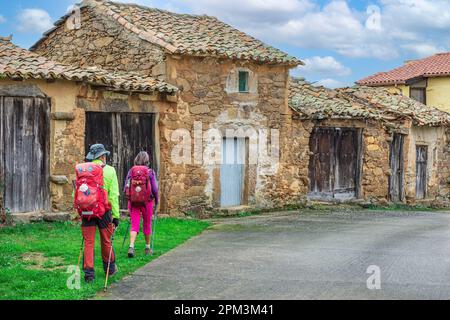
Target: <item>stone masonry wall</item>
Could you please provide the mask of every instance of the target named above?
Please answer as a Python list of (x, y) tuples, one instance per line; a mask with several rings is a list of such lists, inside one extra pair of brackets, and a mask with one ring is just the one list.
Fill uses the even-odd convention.
[(100, 66), (106, 70), (136, 71), (141, 72), (147, 75), (164, 76), (165, 67), (164, 60), (164, 52), (160, 47), (141, 40), (138, 36), (126, 30), (115, 21), (93, 13), (91, 8), (83, 8), (81, 11), (81, 28), (77, 30), (72, 30), (64, 23), (53, 32), (36, 48), (35, 52), (53, 60), (69, 64), (81, 66)]
[(292, 123), (292, 139), (287, 143), (289, 150), (285, 150), (289, 156), (289, 164), (284, 167), (296, 168), (295, 174), (292, 175), (291, 182), (298, 190), (299, 199), (306, 198), (309, 191), (309, 173), (310, 149), (309, 144), (312, 131), (315, 127), (348, 128), (362, 128), (363, 132), (362, 153), (362, 157), (361, 198), (376, 203), (387, 203), (388, 199), (389, 163), (389, 148), (390, 134), (382, 127), (376, 123), (366, 122), (355, 120), (332, 120), (316, 121), (295, 119)]
[[(173, 162), (172, 153), (179, 141), (173, 138), (178, 129), (184, 129), (186, 134), (194, 139), (194, 124), (200, 125), (200, 132), (204, 134), (213, 127), (224, 135), (226, 129), (258, 130), (267, 129), (276, 129), (280, 131), (281, 149), (288, 138), (289, 122), (291, 112), (287, 105), (287, 89), (288, 69), (282, 66), (271, 66), (209, 58), (167, 57), (168, 82), (174, 83), (182, 88), (176, 111), (172, 113), (161, 114), (160, 120), (161, 138), (161, 158), (167, 161), (165, 171), (161, 172), (162, 210), (173, 215), (205, 211), (220, 206), (220, 164), (212, 164), (204, 163), (202, 158), (194, 158), (195, 143), (191, 140), (191, 163), (178, 164)], [(282, 166), (276, 175), (267, 175), (265, 170), (271, 165), (258, 159), (257, 163), (246, 165), (246, 183), (244, 195), (248, 205), (255, 207), (272, 207), (286, 199), (282, 193), (288, 194), (292, 191), (278, 186), (282, 185), (290, 186), (292, 182), (287, 182), (280, 172), (293, 171)], [(248, 93), (237, 93), (237, 75), (239, 70), (247, 70), (250, 75)], [(286, 157), (283, 149), (280, 153)], [(298, 191), (294, 184), (293, 189)]]

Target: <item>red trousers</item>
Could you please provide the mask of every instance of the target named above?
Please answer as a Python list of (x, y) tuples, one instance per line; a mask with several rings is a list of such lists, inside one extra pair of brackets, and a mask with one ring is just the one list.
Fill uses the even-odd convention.
[(115, 255), (114, 250), (111, 251), (112, 245), (112, 238), (114, 231), (114, 225), (112, 222), (112, 217), (111, 212), (107, 212), (101, 219), (94, 218), (89, 221), (87, 219), (83, 219), (82, 224), (82, 233), (84, 240), (84, 249), (83, 270), (85, 274), (85, 278), (91, 279), (95, 278), (94, 261), (94, 253), (96, 232), (98, 227), (100, 233), (101, 249), (102, 258), (104, 270), (106, 274), (110, 253), (111, 253), (110, 268), (110, 274), (115, 273)]

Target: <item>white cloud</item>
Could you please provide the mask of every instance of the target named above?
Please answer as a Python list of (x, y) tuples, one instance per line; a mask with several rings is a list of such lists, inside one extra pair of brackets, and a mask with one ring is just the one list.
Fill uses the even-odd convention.
[(299, 71), (301, 74), (314, 75), (319, 75), (324, 76), (322, 75), (335, 76), (347, 76), (351, 74), (351, 69), (346, 67), (343, 65), (333, 57), (331, 56), (322, 57), (318, 56), (314, 56), (314, 57), (303, 59), (305, 65), (299, 67)]
[(6, 18), (2, 15), (0, 15), (0, 24), (5, 23), (6, 22)]
[(285, 43), (307, 49), (326, 49), (348, 57), (388, 59), (404, 56), (412, 58), (418, 58), (430, 52), (446, 50), (450, 37), (448, 30), (450, 26), (450, 0), (378, 0), (379, 6), (371, 5), (359, 11), (349, 6), (349, 2), (344, 0), (327, 0), (324, 5), (320, 5), (314, 0), (227, 0), (172, 0), (172, 3), (187, 5), (196, 13), (204, 13), (213, 15), (261, 39), (275, 43)]
[(44, 10), (32, 8), (33, 9), (25, 9), (21, 10), (17, 18), (19, 23), (18, 30), (22, 32), (31, 32), (40, 33), (45, 31), (49, 29), (53, 26), (52, 20), (48, 12)]
[(347, 85), (346, 83), (338, 81), (334, 79), (326, 78), (328, 79), (323, 79), (319, 81), (314, 83), (315, 86), (323, 86), (332, 89), (346, 87)]
[(427, 57), (433, 55), (437, 53), (446, 52), (446, 49), (442, 47), (437, 47), (436, 45), (427, 43), (415, 43), (411, 44), (406, 44), (401, 47), (408, 51), (414, 53), (415, 57), (422, 58)]
[(205, 13), (216, 16), (239, 25), (250, 25), (254, 24), (258, 25), (263, 24), (268, 27), (274, 23), (281, 23), (289, 18), (293, 18), (297, 15), (306, 12), (314, 7), (313, 1), (307, 0), (248, 0), (244, 1), (240, 0), (178, 0), (179, 3), (187, 4), (192, 8), (195, 13)]

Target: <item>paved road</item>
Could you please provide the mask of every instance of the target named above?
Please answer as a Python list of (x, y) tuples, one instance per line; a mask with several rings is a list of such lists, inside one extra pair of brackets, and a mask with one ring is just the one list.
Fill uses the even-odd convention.
[[(376, 212), (364, 211), (360, 212), (314, 212), (290, 213), (234, 219), (227, 219), (206, 232), (149, 264), (119, 283), (112, 286), (106, 298), (111, 299), (416, 299), (450, 299), (450, 213)], [(380, 267), (381, 289), (369, 290), (367, 286), (367, 268), (372, 265)]]

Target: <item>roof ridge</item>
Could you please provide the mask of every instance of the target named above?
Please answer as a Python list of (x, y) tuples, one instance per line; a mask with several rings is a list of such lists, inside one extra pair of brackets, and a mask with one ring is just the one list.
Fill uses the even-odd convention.
[(182, 13), (179, 13), (168, 10), (155, 7), (150, 7), (148, 6), (130, 2), (118, 2), (107, 0), (92, 0), (102, 3), (108, 3), (116, 5), (135, 7), (146, 10), (151, 11), (157, 11), (166, 13), (172, 15), (180, 16), (185, 17), (202, 18), (206, 18), (210, 19), (219, 20), (217, 17), (205, 14)]

